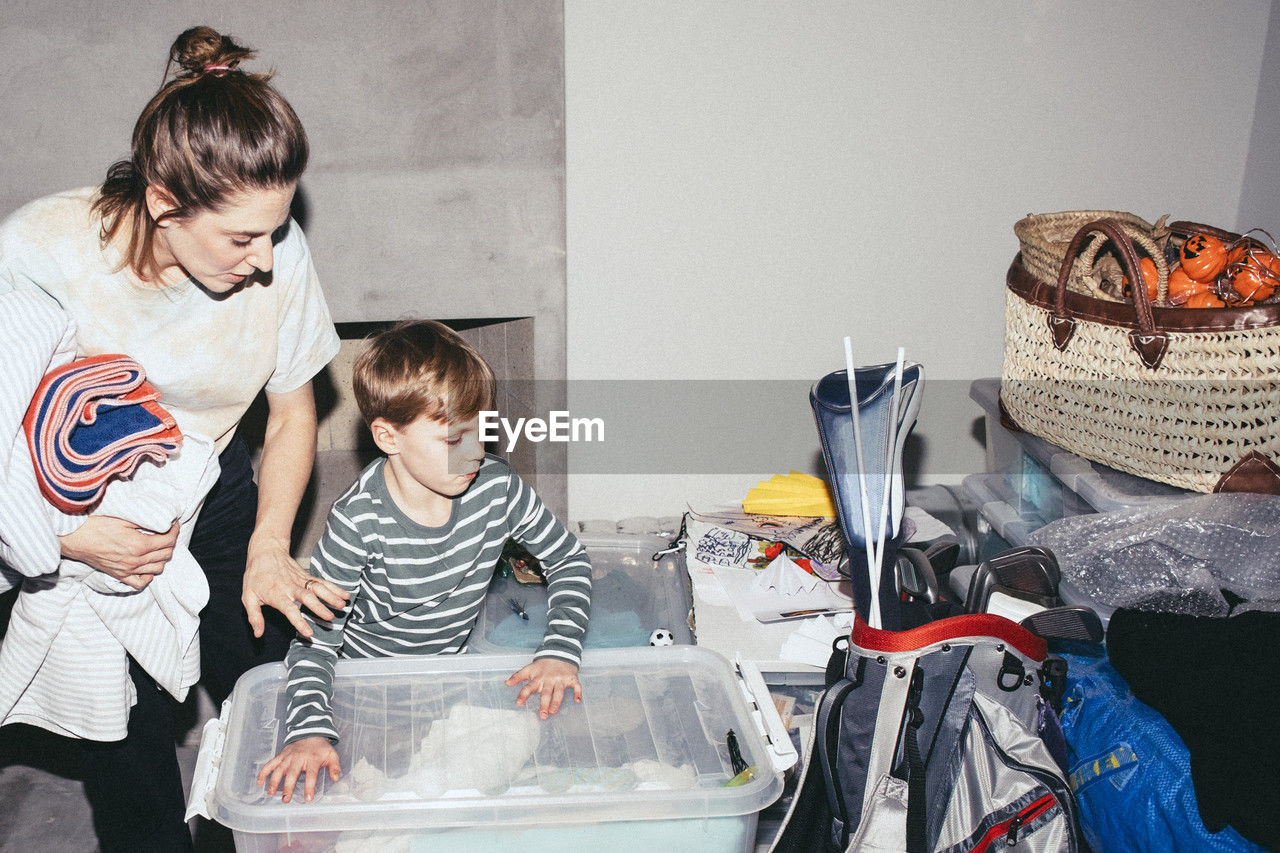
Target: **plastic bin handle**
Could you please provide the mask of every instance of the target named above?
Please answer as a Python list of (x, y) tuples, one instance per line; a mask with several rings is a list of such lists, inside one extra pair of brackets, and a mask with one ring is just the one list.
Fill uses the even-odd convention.
[(225, 719), (230, 711), (231, 699), (224, 701), (220, 716), (208, 720), (202, 730), (201, 741), (197, 756), (185, 817), (187, 821), (198, 815), (212, 820), (208, 803), (208, 796), (216, 783), (219, 773), (225, 741)]
[(735, 664), (744, 696), (752, 707), (752, 716), (757, 728), (769, 745), (771, 761), (776, 772), (782, 773), (794, 766), (799, 758), (787, 730), (783, 723), (760, 671), (754, 662), (743, 660), (735, 655)]

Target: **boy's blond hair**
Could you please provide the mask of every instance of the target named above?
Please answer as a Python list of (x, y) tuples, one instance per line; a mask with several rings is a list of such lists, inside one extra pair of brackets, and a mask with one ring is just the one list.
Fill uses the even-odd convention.
[(475, 349), (449, 327), (432, 320), (415, 320), (403, 322), (372, 337), (354, 365), (353, 377), (356, 402), (367, 425), (379, 417), (396, 426), (403, 426), (423, 415), (450, 425), (465, 422), (493, 405), (496, 381), (492, 370)]

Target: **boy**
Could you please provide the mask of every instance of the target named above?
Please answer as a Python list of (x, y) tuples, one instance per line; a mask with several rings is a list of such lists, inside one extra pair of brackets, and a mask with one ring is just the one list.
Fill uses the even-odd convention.
[(296, 637), (286, 659), (289, 668), (286, 746), (260, 770), (257, 781), (272, 797), (280, 787), (283, 801), (290, 802), (297, 778), (305, 773), (304, 797), (310, 803), (320, 771), (326, 769), (334, 782), (341, 776), (330, 704), (336, 658), (459, 653), (473, 627), (506, 538), (515, 538), (542, 561), (548, 584), (548, 627), (532, 662), (508, 678), (507, 685), (523, 684), (515, 703), (522, 706), (533, 693), (540, 693), (540, 718), (556, 713), (568, 688), (580, 703), (581, 687), (576, 676), (590, 609), (591, 567), (582, 547), (502, 459), (485, 454), (479, 440), (479, 412), (492, 406), (495, 379), (480, 355), (453, 331), (434, 321), (409, 321), (375, 336), (353, 367), (356, 401), (377, 445), (385, 455), (368, 466), (331, 509), (324, 534), (313, 553), (310, 573), (338, 585), (351, 595), (345, 609), (329, 624), (315, 621), (313, 638)]

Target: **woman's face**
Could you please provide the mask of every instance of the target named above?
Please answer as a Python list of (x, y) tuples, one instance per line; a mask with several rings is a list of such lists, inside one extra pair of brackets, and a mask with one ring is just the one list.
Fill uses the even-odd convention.
[[(156, 253), (162, 283), (172, 283), (177, 278), (192, 277), (212, 293), (227, 293), (237, 288), (248, 279), (262, 273), (270, 273), (273, 265), (273, 236), (287, 222), (296, 184), (281, 187), (255, 188), (232, 196), (216, 210), (202, 211), (184, 219), (176, 218), (158, 221)], [(148, 188), (148, 207), (154, 218), (173, 207), (170, 197), (162, 189), (154, 193)]]

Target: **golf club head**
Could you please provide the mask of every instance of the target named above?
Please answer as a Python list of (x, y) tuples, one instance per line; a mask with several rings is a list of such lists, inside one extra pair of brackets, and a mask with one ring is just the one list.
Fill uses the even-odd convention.
[(989, 561), (983, 561), (976, 566), (969, 583), (964, 600), (964, 612), (969, 613), (979, 613), (979, 601), (986, 597), (988, 587), (997, 581), (991, 571)]
[(997, 585), (1006, 589), (1028, 594), (1019, 597), (1035, 596), (1040, 599), (1061, 601), (1057, 600), (1060, 571), (1055, 557), (1048, 549), (1038, 546), (1020, 546), (1002, 552), (979, 564), (972, 577), (964, 602), (965, 612), (972, 613), (984, 612), (992, 587)]
[(992, 596), (999, 594), (1014, 599), (1029, 603), (1039, 608), (1046, 609), (1062, 607), (1064, 603), (1061, 598), (1055, 595), (1047, 596), (1008, 587), (998, 584), (990, 584), (986, 589), (984, 598), (978, 603), (979, 608), (976, 612), (992, 612), (991, 602)]
[(900, 591), (914, 599), (919, 600), (931, 605), (937, 603), (941, 597), (936, 576), (931, 562), (926, 553), (911, 547), (902, 547), (897, 555), (898, 584)]
[(1062, 606), (1047, 609), (1031, 615), (1021, 620), (1020, 624), (1033, 633), (1047, 640), (1079, 641), (1097, 644), (1103, 641), (1105, 634), (1100, 618), (1091, 608), (1080, 606)]
[(1027, 545), (1007, 550), (988, 560), (991, 571), (1001, 585), (1045, 596), (1057, 596), (1061, 576), (1059, 566), (1054, 554), (1048, 549), (1041, 546)]
[(934, 572), (935, 576), (944, 574), (952, 570), (959, 562), (961, 554), (961, 545), (956, 541), (945, 539), (931, 543), (925, 550), (924, 554)]

